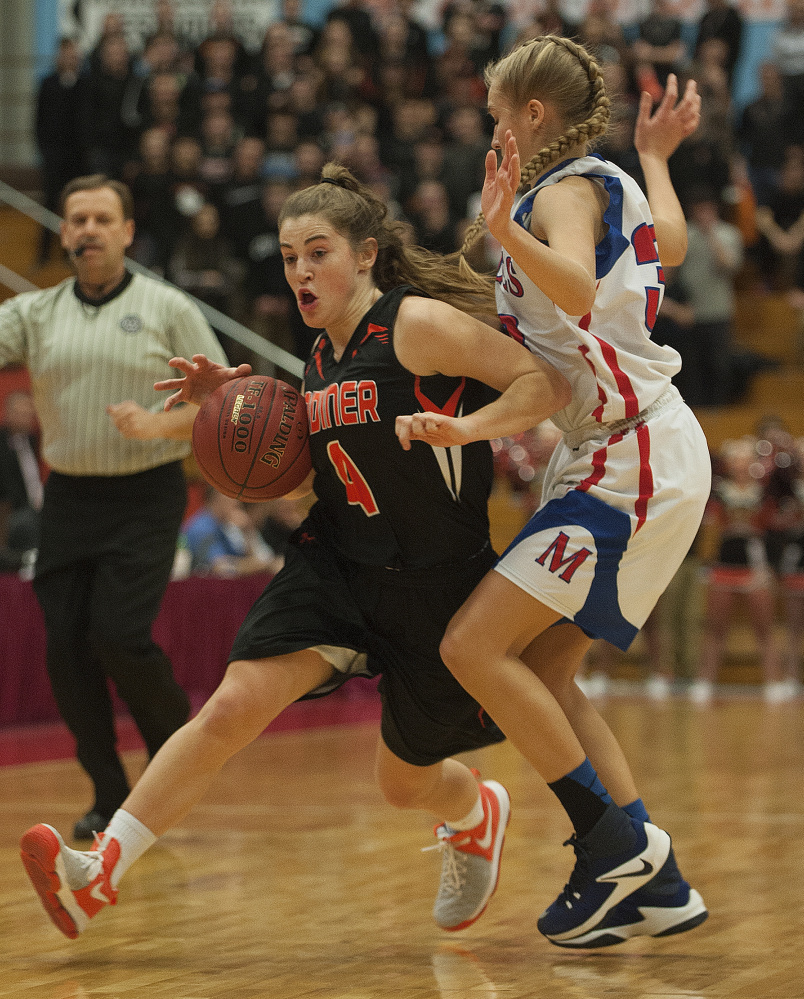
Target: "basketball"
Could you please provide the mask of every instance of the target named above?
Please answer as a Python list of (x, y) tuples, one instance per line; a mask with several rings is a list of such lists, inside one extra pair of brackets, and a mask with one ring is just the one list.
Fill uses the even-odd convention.
[(305, 400), (296, 389), (283, 381), (266, 376), (252, 375), (234, 379), (221, 386), (205, 400), (195, 418), (192, 433), (192, 446), (195, 459), (205, 479), (224, 495), (247, 502), (258, 502), (285, 495), (303, 482), (311, 468)]

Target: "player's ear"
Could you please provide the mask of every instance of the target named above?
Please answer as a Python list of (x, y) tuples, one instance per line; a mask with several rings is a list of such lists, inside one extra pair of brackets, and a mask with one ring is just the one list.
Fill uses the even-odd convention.
[(373, 267), (377, 257), (378, 251), (378, 243), (375, 238), (369, 237), (362, 244), (357, 254), (359, 263), (361, 268), (369, 270)]

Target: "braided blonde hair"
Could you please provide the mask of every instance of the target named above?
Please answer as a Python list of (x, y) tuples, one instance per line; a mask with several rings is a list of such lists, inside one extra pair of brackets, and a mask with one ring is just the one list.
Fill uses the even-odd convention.
[[(570, 148), (583, 143), (589, 144), (606, 133), (610, 117), (610, 100), (606, 93), (603, 75), (596, 61), (582, 45), (562, 36), (547, 35), (528, 40), (500, 60), (487, 66), (484, 76), (488, 88), (494, 82), (515, 107), (522, 107), (535, 97), (552, 105), (561, 120), (567, 123), (561, 135), (538, 152), (521, 168), (521, 187), (526, 188), (551, 164), (560, 160)], [(479, 237), (486, 221), (481, 213), (467, 229), (461, 251), (462, 259)]]

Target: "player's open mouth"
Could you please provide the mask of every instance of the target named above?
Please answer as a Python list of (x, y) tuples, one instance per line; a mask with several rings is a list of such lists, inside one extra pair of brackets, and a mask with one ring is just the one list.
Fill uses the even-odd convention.
[(317, 301), (317, 297), (311, 292), (307, 290), (301, 290), (298, 294), (298, 298), (299, 308), (302, 310), (308, 309), (314, 306)]

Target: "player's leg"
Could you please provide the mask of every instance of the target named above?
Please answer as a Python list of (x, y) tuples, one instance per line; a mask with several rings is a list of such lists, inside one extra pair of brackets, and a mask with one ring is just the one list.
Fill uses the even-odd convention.
[[(637, 814), (633, 815), (613, 801), (556, 694), (564, 704), (624, 804), (639, 800), (619, 746), (572, 681), (588, 645), (574, 626), (556, 623), (560, 616), (501, 575), (491, 571), (452, 621), (442, 646), (445, 662), (464, 686), (480, 702), (514, 744), (549, 783), (576, 829), (571, 841), (577, 855), (576, 867), (565, 889), (539, 919), (539, 929), (555, 944), (571, 947), (596, 947), (619, 941), (607, 932), (607, 917), (617, 918), (617, 906), (659, 874), (671, 855), (670, 836)], [(685, 929), (707, 917), (704, 913), (684, 914)], [(538, 664), (540, 676), (550, 677), (550, 688), (520, 657), (523, 648), (530, 664)], [(619, 940), (643, 931), (632, 925), (640, 920), (639, 913)]]
[(232, 662), (220, 686), (198, 714), (170, 737), (152, 760), (137, 785), (86, 854), (67, 848), (56, 830), (42, 823), (25, 832), (21, 841), (22, 860), (50, 918), (68, 937), (75, 938), (105, 905), (116, 903), (118, 882), (124, 873), (164, 832), (179, 821), (201, 799), (227, 760), (259, 735), (285, 707), (332, 676), (333, 667), (316, 652), (307, 650), (271, 659)]
[(379, 739), (375, 770), (378, 784), (386, 799), (396, 807), (427, 810), (440, 820), (436, 826), (437, 848), (442, 851), (441, 879), (433, 911), (434, 919), (441, 928), (452, 931), (462, 929), (472, 924), (483, 914), (497, 885), (505, 831), (510, 815), (508, 792), (496, 781), (480, 781), (479, 774), (451, 757), (431, 766), (415, 766), (400, 759)]

